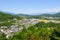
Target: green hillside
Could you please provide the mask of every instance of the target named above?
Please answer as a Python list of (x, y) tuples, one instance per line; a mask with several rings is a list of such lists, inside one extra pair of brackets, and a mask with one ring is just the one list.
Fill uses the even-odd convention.
[(60, 12), (56, 13), (52, 16), (59, 17), (60, 17)]
[(52, 17), (60, 17), (60, 12), (59, 12), (52, 14), (46, 13), (38, 15), (33, 15), (21, 14), (17, 14), (17, 16), (24, 16), (28, 18), (40, 18), (41, 16)]
[[(51, 16), (51, 17), (60, 17), (60, 12), (54, 14), (28, 15), (27, 14), (16, 14), (17, 15), (9, 14), (10, 13), (2, 12), (0, 11), (0, 21), (7, 21), (7, 20), (12, 20), (13, 18), (22, 19), (22, 17), (26, 17), (26, 18), (41, 18), (41, 16), (47, 16), (47, 17), (50, 17)], [(21, 16), (23, 16), (21, 17)]]
[(14, 18), (21, 19), (19, 18), (21, 17), (10, 14), (4, 12), (0, 12), (0, 21), (4, 21), (11, 20)]

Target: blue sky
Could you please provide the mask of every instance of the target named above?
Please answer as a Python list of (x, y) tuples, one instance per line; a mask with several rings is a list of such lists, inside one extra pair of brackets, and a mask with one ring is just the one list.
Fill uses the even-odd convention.
[(43, 13), (56, 12), (60, 12), (60, 0), (0, 0), (0, 11), (9, 12), (18, 14), (18, 13), (31, 14), (39, 14)]

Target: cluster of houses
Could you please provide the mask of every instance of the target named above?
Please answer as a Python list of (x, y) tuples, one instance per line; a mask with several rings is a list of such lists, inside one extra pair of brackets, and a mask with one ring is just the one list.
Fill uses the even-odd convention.
[(8, 38), (8, 37), (13, 35), (13, 32), (18, 32), (22, 30), (24, 28), (20, 26), (19, 28), (18, 25), (11, 25), (9, 29), (7, 26), (1, 26), (0, 29), (1, 27), (0, 31), (4, 33), (5, 35), (6, 33), (6, 38)]
[[(25, 28), (27, 28), (31, 25), (34, 25), (38, 23), (39, 22), (45, 22), (46, 23), (51, 22), (56, 23), (60, 23), (60, 21), (52, 20), (43, 20), (37, 19), (31, 18), (33, 19), (24, 19), (20, 20), (14, 19), (15, 22), (16, 20), (15, 24), (8, 27), (9, 26), (1, 26), (0, 29), (0, 33), (4, 32), (2, 33), (6, 34), (6, 38), (8, 38), (10, 36), (15, 35), (12, 33), (17, 32), (21, 32), (19, 31), (23, 30), (23, 26), (21, 26), (21, 24), (24, 25)], [(19, 25), (18, 26), (18, 24), (19, 24)]]
[(25, 19), (18, 21), (19, 20), (14, 20), (19, 22), (15, 24), (8, 27), (9, 26), (2, 26), (0, 27), (0, 31), (4, 33), (5, 35), (6, 33), (6, 38), (8, 38), (10, 36), (15, 35), (12, 33), (17, 32), (21, 32), (19, 31), (23, 30), (23, 26), (20, 26), (18, 25), (19, 23), (23, 25), (27, 28), (28, 28), (30, 24), (34, 25), (39, 22), (38, 19)]
[(31, 25), (34, 25), (38, 23), (40, 21), (37, 19), (24, 19), (19, 22), (22, 24), (27, 28)]

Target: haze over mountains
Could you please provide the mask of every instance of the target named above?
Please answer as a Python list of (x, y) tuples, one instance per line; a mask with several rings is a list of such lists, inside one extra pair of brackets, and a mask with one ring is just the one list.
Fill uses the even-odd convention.
[(36, 15), (32, 15), (24, 14), (15, 14), (4, 12), (0, 12), (0, 21), (10, 20), (14, 18), (21, 19), (20, 17), (23, 16), (21, 17), (33, 18), (40, 18), (41, 16), (50, 17), (60, 17), (60, 12), (52, 14), (46, 13), (48, 14), (43, 13), (45, 14)]
[(4, 12), (0, 11), (0, 16), (1, 14), (8, 15), (6, 14), (10, 15), (19, 16), (45, 16), (50, 17), (48, 16), (56, 17), (60, 17), (60, 12), (54, 13), (42, 13), (38, 15), (39, 14), (35, 15), (30, 14), (32, 15), (21, 13), (17, 14), (8, 12)]
[(55, 13), (51, 14), (53, 13), (42, 13), (38, 15), (37, 13), (37, 15), (33, 15), (23, 14), (17, 14), (15, 15), (22, 16), (49, 16), (60, 17), (60, 12)]

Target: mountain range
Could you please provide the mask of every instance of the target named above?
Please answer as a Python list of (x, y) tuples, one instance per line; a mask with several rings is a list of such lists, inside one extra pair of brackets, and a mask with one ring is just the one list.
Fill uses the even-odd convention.
[(18, 19), (22, 16), (29, 18), (40, 18), (41, 16), (52, 17), (60, 17), (60, 12), (52, 14), (44, 14), (46, 13), (38, 15), (33, 15), (21, 14), (15, 14), (4, 12), (0, 12), (0, 21), (11, 20), (11, 19), (16, 18)]
[(16, 16), (12, 14), (4, 12), (0, 12), (0, 21), (4, 21), (13, 20), (11, 19), (15, 18), (19, 19), (21, 17), (17, 16)]
[(52, 14), (48, 13), (44, 13), (39, 15), (34, 15), (22, 14), (15, 14), (18, 16), (55, 16), (53, 17), (57, 16), (55, 17), (60, 17), (60, 12), (59, 12)]

